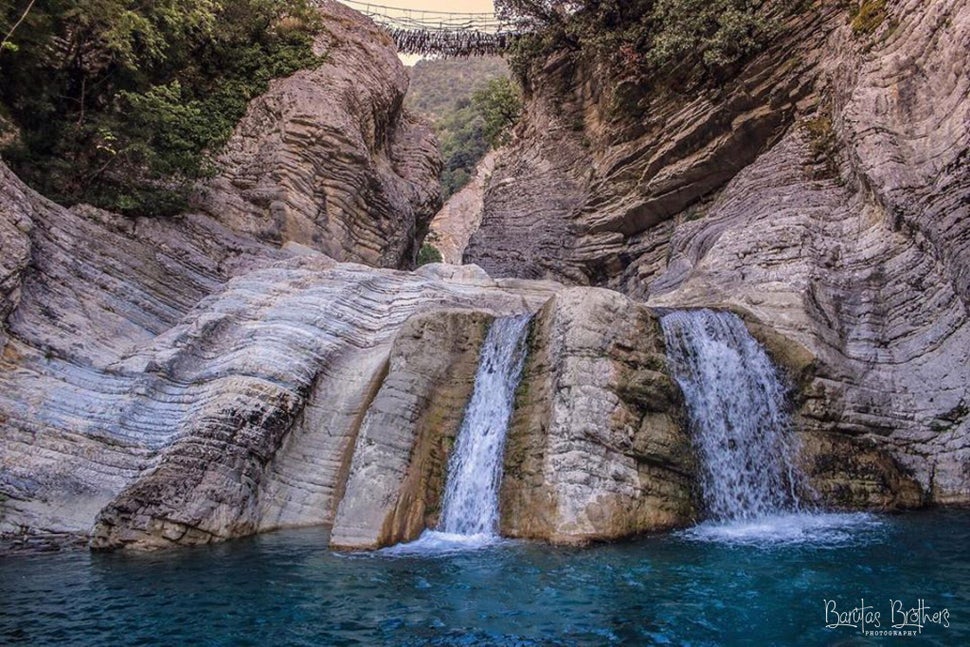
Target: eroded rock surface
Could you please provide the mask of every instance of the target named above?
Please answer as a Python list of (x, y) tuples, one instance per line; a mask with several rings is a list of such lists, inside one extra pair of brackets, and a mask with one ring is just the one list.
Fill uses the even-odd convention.
[[(316, 48), (328, 57), (322, 67), (274, 82), (266, 96), (254, 102), (226, 150), (225, 171), (200, 198), (210, 212), (163, 219), (131, 219), (86, 207), (64, 209), (34, 194), (0, 164), (0, 481), (0, 533), (57, 537), (90, 532), (95, 516), (127, 487), (135, 487), (144, 502), (120, 501), (105, 518), (105, 544), (202, 541), (261, 528), (304, 524), (325, 514), (332, 483), (315, 482), (316, 450), (341, 443), (291, 431), (353, 419), (387, 354), (379, 338), (356, 354), (336, 352), (308, 357), (298, 353), (301, 320), (272, 324), (260, 316), (272, 311), (287, 319), (312, 273), (323, 276), (335, 263), (311, 248), (377, 265), (400, 266), (411, 263), (416, 235), (436, 207), (438, 154), (429, 130), (400, 110), (408, 79), (387, 38), (366, 19), (338, 3), (323, 2), (321, 12), (325, 28)], [(315, 372), (323, 362), (346, 383), (317, 382)], [(370, 333), (339, 328), (330, 332), (352, 345)], [(491, 285), (487, 277), (473, 271), (455, 274), (457, 282)], [(341, 288), (366, 297), (367, 274)], [(153, 501), (179, 513), (151, 517)], [(159, 487), (132, 485), (149, 472)], [(420, 298), (399, 307), (433, 307)], [(227, 450), (213, 467), (213, 447)], [(249, 343), (267, 344), (251, 357)]]
[(667, 372), (662, 339), (657, 321), (646, 309), (619, 294), (608, 290), (574, 288), (557, 294), (536, 317), (530, 337), (530, 353), (519, 389), (506, 447), (504, 478), (501, 491), (502, 535), (571, 544), (622, 537), (684, 525), (694, 520), (694, 456), (682, 422), (683, 406), (680, 389)]
[[(633, 83), (617, 89), (627, 108), (610, 114), (608, 76), (566, 57), (552, 60), (532, 82), (526, 120), (511, 151), (500, 157), (486, 190), (483, 223), (465, 256), (498, 276), (550, 276), (569, 283), (603, 285), (662, 307), (727, 307), (751, 313), (751, 318), (805, 349), (815, 359), (809, 380), (802, 382), (800, 429), (819, 433), (812, 458), (831, 498), (863, 505), (910, 505), (924, 497), (910, 488), (914, 477), (931, 502), (970, 503), (970, 337), (968, 333), (970, 217), (970, 71), (965, 53), (970, 45), (970, 2), (960, 0), (888, 2), (886, 19), (871, 33), (854, 33), (843, 8), (828, 2), (795, 13), (780, 40), (752, 60), (734, 81), (716, 89), (694, 88), (680, 95)], [(845, 452), (870, 453), (873, 457), (854, 483)], [(885, 467), (879, 478), (870, 478), (873, 464)]]
[(484, 193), (487, 182), (494, 170), (495, 161), (500, 152), (492, 150), (478, 163), (474, 176), (467, 185), (454, 194), (434, 217), (431, 223), (427, 241), (435, 246), (440, 252), (445, 263), (460, 265), (466, 248), (472, 235), (479, 228), (484, 207)]
[[(152, 465), (100, 512), (92, 546), (151, 548), (171, 543), (206, 543), (283, 526), (332, 522), (347, 474), (361, 430), (363, 444), (395, 445), (396, 435), (410, 433), (418, 420), (410, 417), (419, 398), (428, 396), (429, 384), (400, 385), (405, 371), (421, 372), (421, 364), (402, 369), (399, 358), (388, 364), (397, 333), (414, 314), (459, 308), (509, 315), (538, 307), (549, 296), (544, 285), (534, 286), (533, 291), (506, 288), (472, 272), (445, 280), (431, 276), (383, 272), (358, 266), (336, 265), (324, 257), (309, 256), (237, 277), (149, 347), (125, 361), (131, 371), (151, 373), (150, 391), (174, 393), (182, 406), (171, 404), (173, 434)], [(471, 334), (480, 334), (481, 322), (468, 317)], [(392, 416), (401, 426), (388, 425)]]
[(426, 528), (433, 528), (437, 524), (447, 473), (448, 458), (473, 389), (482, 345), (492, 318), (479, 312), (438, 311), (410, 318), (395, 340), (383, 384), (369, 409), (358, 433), (344, 495), (338, 507), (330, 542), (339, 548), (377, 548), (415, 539)]
[(219, 160), (223, 170), (198, 196), (199, 207), (227, 226), (273, 244), (295, 242), (315, 248), (340, 261), (360, 262), (377, 267), (409, 268), (415, 260), (414, 242), (421, 239), (440, 203), (440, 157), (431, 127), (405, 112), (402, 106), (409, 79), (385, 31), (341, 3), (325, 0), (317, 3), (325, 27), (315, 43), (315, 52), (325, 57), (320, 67), (274, 81), (266, 93), (252, 102)]

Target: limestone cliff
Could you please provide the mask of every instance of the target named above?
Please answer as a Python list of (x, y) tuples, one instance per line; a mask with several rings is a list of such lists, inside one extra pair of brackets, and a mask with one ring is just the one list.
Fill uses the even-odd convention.
[(613, 291), (575, 288), (561, 292), (547, 303), (536, 319), (530, 340), (531, 351), (519, 390), (507, 441), (501, 496), (503, 535), (565, 543), (586, 543), (686, 525), (695, 520), (694, 482), (695, 466), (691, 444), (684, 430), (680, 389), (667, 373), (662, 340), (656, 319), (642, 306)]
[[(970, 503), (970, 251), (970, 67), (970, 3), (966, 0), (889, 0), (886, 19), (869, 30), (853, 29), (842, 2), (813, 3), (792, 14), (776, 39), (730, 82), (675, 92), (660, 83), (619, 82), (584, 58), (554, 55), (531, 81), (526, 118), (511, 149), (500, 157), (484, 193), (484, 215), (464, 257), (498, 276), (540, 277), (615, 288), (655, 306), (729, 306), (787, 341), (776, 345), (778, 359), (797, 346), (809, 360), (795, 367), (800, 385), (800, 429), (817, 434), (805, 456), (830, 501), (861, 505), (918, 504), (923, 494), (936, 503)], [(871, 452), (872, 462), (853, 471), (847, 458), (855, 452)], [(915, 478), (924, 494), (913, 493), (910, 478)]]
[(252, 103), (220, 157), (221, 173), (205, 186), (197, 198), (198, 207), (226, 226), (272, 244), (294, 242), (313, 247), (340, 261), (362, 262), (373, 266), (399, 268), (412, 267), (416, 253), (415, 242), (422, 238), (431, 218), (440, 205), (440, 158), (432, 129), (402, 109), (410, 77), (398, 59), (388, 34), (340, 2), (321, 0), (318, 4), (324, 27), (313, 47), (325, 60), (320, 66), (273, 82), (268, 91)]
[[(134, 221), (89, 208), (65, 209), (38, 197), (0, 166), (5, 259), (5, 336), (0, 369), (0, 530), (10, 539), (91, 534), (92, 547), (145, 549), (218, 541), (282, 527), (334, 523), (335, 546), (374, 547), (412, 538), (436, 520), (449, 450), (470, 392), (486, 327), (493, 317), (541, 310), (515, 428), (506, 492), (508, 533), (570, 542), (609, 537), (685, 523), (691, 511), (686, 443), (674, 421), (680, 412), (676, 389), (662, 371), (655, 322), (647, 310), (618, 294), (600, 290), (562, 290), (558, 283), (489, 278), (480, 268), (433, 265), (413, 274), (342, 263), (297, 244), (276, 248), (232, 232), (206, 216)], [(520, 501), (535, 496), (557, 498), (557, 516), (542, 527)]]
[[(146, 549), (220, 541), (276, 528), (334, 523), (334, 546), (374, 547), (412, 538), (437, 519), (449, 451), (472, 389), (485, 328), (495, 316), (538, 312), (562, 287), (558, 282), (493, 280), (478, 267), (428, 266), (413, 274), (386, 268), (406, 266), (437, 197), (437, 155), (425, 130), (399, 111), (407, 80), (384, 35), (358, 15), (333, 3), (323, 3), (325, 65), (281, 80), (251, 106), (223, 155), (224, 172), (199, 193), (200, 212), (167, 219), (130, 219), (88, 207), (66, 209), (36, 195), (0, 164), (0, 536), (9, 543), (30, 544), (88, 539), (96, 549)], [(656, 372), (657, 339), (647, 310), (619, 295), (593, 290), (589, 295), (572, 291), (546, 306), (536, 325), (534, 352), (519, 419), (535, 451), (513, 453), (518, 477), (528, 475), (542, 491), (561, 498), (560, 515), (548, 529), (510, 532), (579, 542), (680, 523), (689, 507), (684, 483), (663, 484), (664, 471), (648, 469), (652, 442), (677, 444), (677, 402), (667, 378)], [(517, 500), (533, 495), (512, 480), (507, 503), (516, 528), (536, 526)], [(535, 480), (568, 457), (568, 474)], [(651, 498), (654, 487), (679, 497), (672, 505)], [(558, 399), (548, 409), (533, 396), (544, 392)], [(648, 402), (654, 382), (664, 400)], [(613, 330), (618, 319), (632, 326), (623, 334)]]
[[(438, 202), (438, 156), (430, 131), (400, 110), (408, 79), (387, 38), (366, 19), (336, 2), (321, 2), (324, 30), (316, 46), (327, 58), (322, 67), (274, 82), (268, 94), (254, 102), (228, 145), (222, 174), (199, 195), (202, 212), (164, 219), (131, 219), (83, 206), (67, 210), (41, 198), (0, 165), (0, 531), (7, 537), (65, 533), (87, 534), (101, 512), (103, 543), (189, 541), (242, 534), (270, 527), (309, 523), (331, 514), (327, 505), (337, 481), (321, 482), (315, 470), (341, 471), (344, 439), (383, 364), (393, 333), (411, 313), (445, 304), (501, 312), (525, 309), (530, 289), (514, 295), (475, 272), (447, 281), (368, 272), (361, 266), (337, 266), (331, 257), (393, 267), (411, 265), (414, 244)], [(327, 420), (343, 420), (330, 439)], [(337, 453), (316, 452), (320, 443)], [(319, 377), (330, 371), (340, 383)], [(140, 498), (117, 498), (125, 490)]]

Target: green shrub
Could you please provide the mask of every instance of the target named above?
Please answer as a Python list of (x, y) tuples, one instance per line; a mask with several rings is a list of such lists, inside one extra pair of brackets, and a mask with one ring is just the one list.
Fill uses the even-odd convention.
[(886, 4), (886, 0), (864, 0), (859, 6), (852, 19), (851, 26), (853, 33), (857, 36), (872, 34), (879, 28), (887, 17)]
[[(194, 182), (213, 173), (215, 158), (253, 98), (266, 90), (270, 80), (322, 62), (312, 51), (313, 36), (319, 28), (318, 14), (306, 0), (160, 0), (150, 3), (132, 3), (125, 0), (101, 0), (89, 3), (39, 2), (10, 39), (14, 46), (0, 51), (0, 102), (20, 131), (19, 141), (9, 142), (2, 152), (15, 171), (38, 190), (63, 203), (88, 202), (108, 209), (136, 215), (161, 215), (181, 210)], [(0, 22), (10, 23), (21, 15), (22, 7), (0, 9)]]
[(417, 259), (417, 264), (419, 267), (425, 265), (433, 263), (439, 263), (443, 262), (443, 257), (440, 251), (433, 245), (429, 243), (424, 243), (420, 249)]
[(525, 79), (535, 62), (544, 60), (552, 52), (565, 49), (600, 58), (612, 64), (616, 72), (626, 75), (643, 75), (671, 69), (695, 69), (716, 74), (737, 64), (765, 46), (774, 29), (774, 23), (768, 16), (766, 0), (588, 0), (584, 2), (532, 2), (528, 0), (507, 0), (498, 3), (508, 14), (528, 16), (531, 24), (542, 26), (539, 33), (518, 39), (510, 50), (510, 67)]

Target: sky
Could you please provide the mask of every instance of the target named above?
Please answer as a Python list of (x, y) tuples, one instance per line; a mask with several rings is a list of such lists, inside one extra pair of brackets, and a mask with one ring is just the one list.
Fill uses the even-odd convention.
[[(373, 3), (386, 6), (433, 11), (448, 11), (474, 13), (494, 11), (492, 0), (373, 0)], [(360, 2), (366, 2), (369, 0), (356, 0)]]

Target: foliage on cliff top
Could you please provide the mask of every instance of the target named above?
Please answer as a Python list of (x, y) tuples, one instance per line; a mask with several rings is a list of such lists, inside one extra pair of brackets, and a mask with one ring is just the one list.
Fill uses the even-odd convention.
[(768, 0), (591, 0), (579, 1), (539, 0), (496, 0), (496, 8), (505, 17), (537, 30), (535, 34), (521, 38), (513, 49), (510, 64), (517, 74), (527, 77), (536, 60), (541, 61), (555, 51), (569, 49), (605, 59), (617, 70), (627, 74), (659, 72), (691, 68), (715, 75), (721, 74), (763, 47), (772, 29), (772, 23), (767, 14)]
[(0, 102), (19, 129), (20, 138), (1, 152), (16, 172), (39, 191), (63, 203), (87, 202), (123, 213), (153, 215), (171, 213), (182, 209), (194, 181), (213, 172), (213, 160), (246, 110), (248, 101), (266, 90), (270, 80), (320, 63), (312, 51), (312, 39), (319, 26), (319, 16), (307, 0), (157, 0), (151, 3), (128, 0), (95, 0), (81, 3), (65, 0), (20, 0), (0, 5), (0, 32), (11, 33), (0, 53)]

